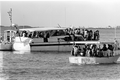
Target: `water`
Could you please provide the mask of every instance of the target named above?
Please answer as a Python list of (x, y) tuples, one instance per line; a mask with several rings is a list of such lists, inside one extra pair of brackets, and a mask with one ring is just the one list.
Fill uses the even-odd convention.
[(106, 79), (111, 80), (109, 79), (117, 80), (115, 79), (120, 79), (120, 64), (119, 60), (117, 64), (100, 64), (94, 65), (96, 64), (88, 65), (74, 65), (69, 63), (68, 58), (70, 56), (69, 53), (61, 53), (53, 52), (55, 53), (45, 52), (33, 52), (29, 53), (11, 52), (0, 52), (1, 56), (0, 71), (0, 80), (94, 80), (99, 79), (101, 80)]
[[(74, 65), (69, 63), (68, 58), (70, 55), (70, 53), (68, 52), (65, 53), (61, 52), (24, 52), (26, 53), (20, 52), (16, 52), (0, 51), (0, 80), (98, 80), (120, 80), (120, 58), (116, 64), (104, 64), (80, 65)], [(109, 40), (113, 40), (114, 36), (114, 30), (109, 29), (111, 30), (100, 29), (101, 40), (105, 41)], [(120, 30), (117, 30), (117, 38), (120, 39)]]

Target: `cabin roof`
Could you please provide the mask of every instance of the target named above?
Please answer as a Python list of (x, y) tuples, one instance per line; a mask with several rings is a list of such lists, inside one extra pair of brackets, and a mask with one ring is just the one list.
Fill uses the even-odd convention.
[(67, 28), (61, 28), (51, 27), (53, 28), (50, 27), (48, 28), (30, 28), (20, 29), (20, 31), (31, 31), (29, 32), (38, 31), (43, 31), (56, 30), (63, 30)]

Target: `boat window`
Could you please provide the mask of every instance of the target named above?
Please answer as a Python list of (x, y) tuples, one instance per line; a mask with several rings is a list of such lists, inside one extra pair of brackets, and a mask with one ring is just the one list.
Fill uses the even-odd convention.
[(29, 32), (29, 33), (28, 37), (31, 38), (33, 38), (33, 32)]
[(38, 38), (43, 38), (43, 32), (38, 32), (37, 36), (38, 34)]
[(28, 37), (31, 38), (43, 38), (44, 34), (44, 32), (40, 31), (42, 32), (38, 31), (33, 31), (35, 32), (29, 32)]
[(34, 31), (33, 34), (33, 38), (41, 38), (42, 36), (42, 32), (36, 31)]
[(57, 36), (58, 35), (58, 31), (56, 30), (52, 32), (54, 32), (55, 33), (51, 36)]
[(25, 31), (18, 31), (16, 32), (17, 36), (23, 37), (27, 37), (27, 32)]
[(20, 30), (22, 31), (16, 31), (16, 36), (24, 37), (35, 38), (42, 38), (46, 35), (44, 34), (49, 34), (49, 37), (54, 36), (61, 36), (66, 35), (65, 31), (63, 30), (56, 30), (42, 31), (32, 31), (34, 32), (27, 31), (23, 30), (25, 31)]
[(27, 31), (23, 31), (23, 37), (27, 37)]
[(65, 31), (61, 30), (59, 30), (59, 35), (61, 36), (66, 34)]
[(51, 31), (50, 34), (53, 34), (50, 36), (60, 36), (65, 35), (65, 31), (61, 30), (53, 30), (55, 31)]
[(37, 32), (35, 30), (33, 33), (33, 38), (36, 38)]
[(50, 35), (50, 36), (54, 36), (56, 33), (56, 31), (55, 30), (51, 30), (49, 31)]

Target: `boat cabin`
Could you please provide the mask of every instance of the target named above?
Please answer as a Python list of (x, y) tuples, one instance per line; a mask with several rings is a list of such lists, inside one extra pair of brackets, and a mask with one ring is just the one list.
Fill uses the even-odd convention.
[(15, 37), (16, 31), (12, 30), (5, 30), (4, 32), (4, 36), (1, 36), (0, 42), (10, 43), (13, 42)]
[(16, 35), (19, 37), (25, 37), (33, 39), (32, 43), (33, 41), (33, 43), (40, 42), (52, 42), (67, 41), (84, 41), (84, 38), (80, 35), (69, 34), (66, 32), (66, 28), (28, 28), (24, 29), (20, 29), (20, 30), (16, 32)]

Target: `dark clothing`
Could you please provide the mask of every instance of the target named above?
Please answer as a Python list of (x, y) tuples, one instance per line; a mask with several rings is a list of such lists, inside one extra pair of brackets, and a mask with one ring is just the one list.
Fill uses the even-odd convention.
[(48, 42), (48, 38), (44, 38), (44, 42)]
[(50, 35), (48, 34), (50, 33), (46, 33), (44, 36), (44, 42), (48, 42), (48, 39)]
[(103, 51), (107, 51), (107, 48), (105, 44), (104, 45), (102, 49)]
[(114, 50), (112, 49), (114, 49), (112, 45), (108, 45), (108, 49), (112, 51)]
[(94, 33), (94, 40), (99, 40), (100, 35), (99, 37), (99, 31), (97, 29)]

